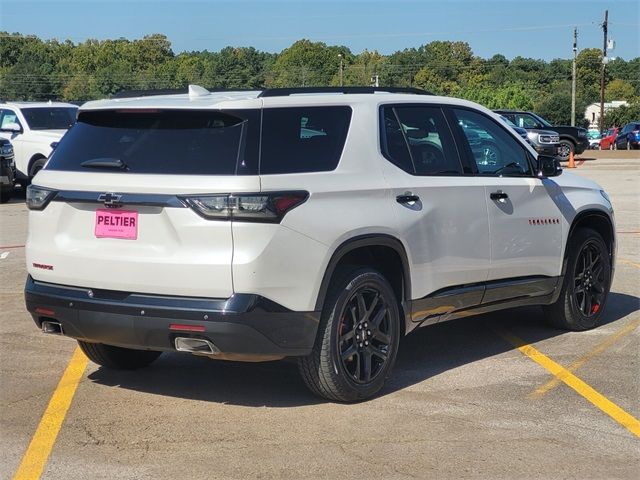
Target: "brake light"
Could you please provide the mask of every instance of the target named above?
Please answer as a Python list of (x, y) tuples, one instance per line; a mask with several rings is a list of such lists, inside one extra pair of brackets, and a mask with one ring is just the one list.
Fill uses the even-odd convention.
[(287, 192), (268, 192), (264, 193), (212, 195), (199, 195), (180, 197), (184, 202), (202, 217), (211, 220), (227, 220), (270, 223), (279, 223), (287, 212), (305, 202), (310, 194), (305, 191), (289, 191)]

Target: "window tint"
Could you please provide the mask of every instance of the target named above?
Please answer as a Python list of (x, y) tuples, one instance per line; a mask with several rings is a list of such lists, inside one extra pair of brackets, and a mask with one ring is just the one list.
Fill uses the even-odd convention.
[(126, 170), (109, 169), (105, 171), (129, 173), (229, 175), (257, 173), (257, 155), (259, 110), (231, 111), (223, 113), (217, 111), (171, 110), (138, 111), (134, 110), (84, 111), (76, 123), (65, 135), (55, 150), (46, 168), (53, 170), (92, 171), (81, 163), (89, 160), (120, 160), (127, 166)]
[(398, 121), (393, 107), (383, 107), (381, 131), (382, 151), (384, 156), (394, 164), (407, 173), (414, 174), (415, 172), (404, 133)]
[(77, 107), (40, 107), (38, 108), (25, 108), (21, 109), (23, 115), (30, 129), (35, 130), (58, 129), (68, 129), (76, 122)]
[[(441, 110), (435, 107), (409, 106), (384, 107), (385, 137), (386, 143), (383, 147), (383, 152), (392, 162), (405, 170), (418, 175), (435, 175), (458, 174), (462, 171), (457, 152), (446, 121)], [(407, 153), (413, 164), (413, 173), (405, 168)], [(400, 124), (394, 119), (394, 111)], [(404, 145), (399, 141), (403, 140)]]
[(351, 108), (344, 106), (325, 107), (268, 108), (263, 110), (261, 150), (260, 161), (260, 174), (294, 173), (328, 171), (334, 170), (337, 166), (343, 150), (351, 118)]
[(484, 174), (507, 175), (530, 175), (531, 172), (526, 152), (522, 145), (501, 126), (488, 117), (473, 111), (461, 109), (452, 109), (467, 140), (470, 152), (477, 166), (479, 173)]

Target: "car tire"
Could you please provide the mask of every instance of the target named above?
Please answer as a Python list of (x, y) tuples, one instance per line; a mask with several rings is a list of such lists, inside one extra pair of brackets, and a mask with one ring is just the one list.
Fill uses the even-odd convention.
[(29, 173), (29, 180), (33, 179), (38, 172), (43, 168), (47, 160), (46, 158), (38, 158), (38, 159), (34, 161), (30, 168)]
[(562, 161), (568, 161), (572, 152), (576, 153), (575, 152), (575, 145), (569, 140), (564, 139), (559, 141), (560, 145), (558, 148), (558, 158)]
[(78, 340), (78, 345), (86, 356), (93, 362), (106, 368), (120, 370), (133, 370), (145, 367), (149, 365), (163, 353), (159, 351), (138, 350), (119, 347), (97, 343), (91, 343)]
[(0, 188), (0, 203), (4, 203), (8, 202), (11, 198), (13, 194), (14, 188), (11, 186), (4, 188)]
[(598, 326), (602, 318), (611, 282), (611, 268), (609, 251), (601, 235), (592, 229), (580, 228), (575, 231), (568, 243), (568, 251), (567, 266), (561, 291), (557, 300), (554, 304), (544, 307), (547, 319), (551, 325), (564, 329), (578, 331), (588, 330)]
[(371, 268), (350, 267), (336, 271), (325, 302), (315, 343), (311, 354), (298, 360), (299, 370), (306, 385), (314, 394), (333, 401), (350, 402), (365, 400), (380, 391), (391, 372), (396, 359), (400, 334), (400, 310), (392, 287), (381, 273)]

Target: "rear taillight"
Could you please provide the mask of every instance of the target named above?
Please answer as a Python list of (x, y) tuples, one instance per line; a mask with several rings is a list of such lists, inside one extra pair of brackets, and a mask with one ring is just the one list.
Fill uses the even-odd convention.
[(32, 184), (27, 187), (26, 194), (26, 202), (28, 209), (33, 210), (43, 210), (48, 204), (56, 195), (57, 191), (37, 186)]
[(307, 191), (288, 191), (286, 192), (271, 192), (251, 194), (199, 195), (180, 197), (184, 202), (202, 217), (211, 220), (230, 220), (252, 222), (279, 223), (287, 212), (305, 202), (309, 195)]

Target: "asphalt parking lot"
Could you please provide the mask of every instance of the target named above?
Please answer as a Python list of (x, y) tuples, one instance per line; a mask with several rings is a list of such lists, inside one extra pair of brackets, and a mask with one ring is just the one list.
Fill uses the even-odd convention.
[[(76, 345), (73, 340), (40, 334), (24, 307), (26, 211), (22, 197), (0, 206), (0, 437), (0, 478), (31, 473), (29, 462), (43, 465), (42, 479), (250, 478), (636, 478), (640, 468), (640, 431), (633, 432), (640, 415), (640, 163), (638, 152), (586, 152), (574, 173), (596, 180), (608, 191), (615, 206), (618, 237), (617, 267), (603, 326), (589, 332), (569, 333), (546, 327), (539, 308), (524, 308), (452, 321), (420, 330), (404, 339), (393, 377), (379, 398), (356, 405), (329, 404), (310, 395), (299, 378), (295, 364), (287, 361), (253, 364), (225, 362), (168, 353), (147, 369), (135, 372), (110, 372), (73, 355)], [(548, 370), (561, 365), (560, 382)]]

